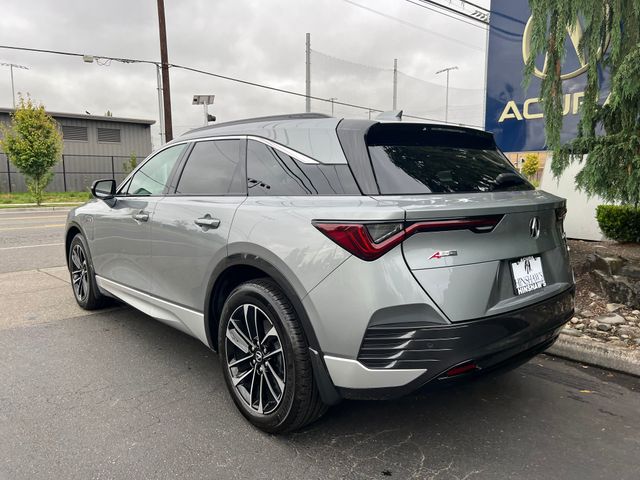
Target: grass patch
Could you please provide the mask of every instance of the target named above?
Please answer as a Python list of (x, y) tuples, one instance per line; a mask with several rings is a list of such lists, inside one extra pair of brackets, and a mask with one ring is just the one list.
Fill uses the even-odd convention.
[[(44, 192), (42, 203), (76, 203), (88, 201), (91, 196), (89, 192)], [(24, 204), (35, 203), (34, 199), (30, 193), (21, 192), (19, 193), (0, 193), (0, 206), (10, 206), (13, 204)]]

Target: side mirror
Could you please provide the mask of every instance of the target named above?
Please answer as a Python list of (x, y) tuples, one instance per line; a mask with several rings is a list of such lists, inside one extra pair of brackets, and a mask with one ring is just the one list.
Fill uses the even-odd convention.
[(92, 195), (97, 199), (106, 200), (112, 199), (115, 195), (116, 191), (116, 184), (115, 180), (111, 179), (104, 179), (95, 181), (92, 185), (91, 190)]

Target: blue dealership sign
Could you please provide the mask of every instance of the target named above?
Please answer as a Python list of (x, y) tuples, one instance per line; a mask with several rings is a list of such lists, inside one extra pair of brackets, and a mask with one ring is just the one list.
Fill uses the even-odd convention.
[[(527, 0), (492, 0), (491, 7), (488, 57), (485, 129), (494, 133), (497, 143), (501, 149), (508, 152), (545, 150), (544, 119), (539, 101), (540, 85), (546, 71), (544, 55), (537, 58), (535, 71), (527, 90), (522, 87), (525, 60), (529, 57), (531, 42), (531, 12)], [(565, 42), (566, 55), (562, 73), (563, 85), (563, 126), (561, 138), (564, 143), (576, 136), (581, 104), (584, 94), (588, 65), (578, 46), (583, 32), (581, 21), (577, 20), (575, 25), (567, 30)], [(608, 75), (601, 75), (603, 90), (608, 92)]]

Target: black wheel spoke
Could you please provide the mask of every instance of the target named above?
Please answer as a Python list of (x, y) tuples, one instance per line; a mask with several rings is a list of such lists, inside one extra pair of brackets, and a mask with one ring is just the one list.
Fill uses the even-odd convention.
[(89, 291), (89, 270), (86, 255), (81, 245), (75, 244), (72, 249), (70, 257), (71, 259), (71, 276), (74, 293), (78, 301), (82, 302), (87, 298)]
[(257, 306), (252, 304), (244, 304), (239, 306), (232, 312), (226, 327), (226, 352), (227, 368), (236, 393), (250, 409), (257, 413), (266, 415), (274, 411), (280, 404), (283, 398), (286, 385), (285, 362), (285, 356), (278, 332), (269, 316)]

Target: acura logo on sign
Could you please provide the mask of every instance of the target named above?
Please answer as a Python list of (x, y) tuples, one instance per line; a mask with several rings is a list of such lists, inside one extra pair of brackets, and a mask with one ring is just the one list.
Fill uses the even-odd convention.
[(529, 233), (531, 238), (538, 238), (540, 233), (540, 221), (539, 217), (535, 216), (533, 217), (532, 217), (529, 223)]

